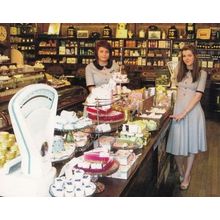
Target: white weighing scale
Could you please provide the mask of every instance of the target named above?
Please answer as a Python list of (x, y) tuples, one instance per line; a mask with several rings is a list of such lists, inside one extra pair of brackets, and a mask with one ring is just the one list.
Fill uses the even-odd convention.
[(57, 109), (58, 97), (57, 91), (53, 88), (45, 84), (33, 84), (25, 87), (13, 96), (9, 103), (8, 108), (14, 132), (20, 151), (20, 157), (8, 162), (5, 167), (0, 170), (0, 196), (49, 196), (49, 187), (53, 182), (56, 175), (56, 169), (52, 166), (50, 156), (52, 152), (52, 147), (56, 113)]

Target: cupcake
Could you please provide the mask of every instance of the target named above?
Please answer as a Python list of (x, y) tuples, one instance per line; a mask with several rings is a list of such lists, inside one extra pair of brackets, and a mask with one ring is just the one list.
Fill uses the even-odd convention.
[(82, 179), (74, 179), (73, 183), (75, 187), (81, 187), (82, 185)]
[(74, 190), (74, 186), (72, 180), (66, 180), (64, 186), (65, 186), (65, 190), (69, 191), (73, 191)]
[(89, 196), (93, 194), (95, 189), (93, 184), (91, 183), (84, 186), (84, 188), (85, 196)]
[(55, 182), (54, 185), (56, 188), (63, 189), (64, 181), (64, 180), (65, 179), (61, 178), (57, 177), (59, 178), (55, 178)]
[(74, 171), (74, 175), (76, 179), (82, 179), (83, 176), (85, 172), (82, 170), (78, 169)]
[(77, 187), (76, 189), (75, 187), (74, 193), (76, 197), (83, 197), (84, 196), (84, 192), (81, 188)]
[(74, 195), (74, 191), (72, 190), (66, 190), (65, 188), (64, 192), (64, 196), (67, 197), (73, 197)]
[(91, 176), (88, 174), (84, 174), (83, 178), (82, 179), (83, 184), (85, 185), (89, 183), (90, 183), (91, 180)]
[(65, 189), (55, 188), (55, 190), (53, 192), (54, 196), (58, 197), (62, 197), (66, 194), (63, 193), (65, 193), (64, 190)]

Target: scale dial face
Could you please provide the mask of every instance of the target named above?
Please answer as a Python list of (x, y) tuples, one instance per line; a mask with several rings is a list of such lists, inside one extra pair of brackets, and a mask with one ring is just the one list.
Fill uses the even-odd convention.
[(5, 41), (7, 37), (7, 31), (5, 27), (1, 25), (0, 28), (0, 41)]

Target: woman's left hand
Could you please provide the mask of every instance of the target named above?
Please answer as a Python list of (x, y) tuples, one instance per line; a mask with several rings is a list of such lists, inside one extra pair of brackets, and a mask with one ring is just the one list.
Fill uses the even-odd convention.
[(186, 114), (187, 113), (183, 112), (175, 115), (170, 115), (170, 118), (172, 118), (177, 121), (179, 121), (185, 118)]

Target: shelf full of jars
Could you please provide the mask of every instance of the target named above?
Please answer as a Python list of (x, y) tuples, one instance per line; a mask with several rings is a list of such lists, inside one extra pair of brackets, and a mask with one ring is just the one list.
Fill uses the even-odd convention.
[[(113, 59), (117, 62), (121, 64), (127, 65), (150, 66), (165, 66), (167, 61), (171, 59), (171, 47), (170, 49), (171, 41), (169, 40), (157, 40), (133, 39), (119, 39), (113, 38), (111, 39), (106, 39), (112, 47), (112, 53)], [(88, 64), (94, 60), (95, 56), (95, 48), (96, 40), (92, 39), (77, 39), (66, 37), (61, 37), (57, 36), (56, 39), (53, 35), (52, 37), (48, 36), (42, 37), (38, 37), (37, 55), (37, 59), (40, 59), (43, 63), (50, 64), (48, 63), (71, 64)], [(100, 38), (101, 40), (106, 38)]]
[(42, 63), (47, 64), (74, 64), (78, 62), (78, 43), (75, 39), (67, 37), (63, 37), (51, 35), (38, 35), (37, 42), (37, 59), (42, 61)]
[[(130, 66), (157, 67), (165, 67), (167, 62), (174, 59), (178, 59), (180, 53), (180, 49), (186, 44), (192, 44), (196, 46), (198, 50), (199, 57), (202, 63), (202, 67), (207, 68), (219, 68), (220, 66), (219, 60), (220, 52), (218, 52), (220, 35), (220, 31), (210, 28), (206, 30), (196, 29), (195, 24), (190, 23), (186, 25), (184, 35), (180, 34), (178, 29), (173, 25), (167, 30), (161, 29), (154, 25), (150, 26), (147, 31), (140, 30), (138, 34), (134, 34), (122, 29), (114, 37), (109, 26), (104, 27), (102, 35), (97, 32), (81, 31), (71, 26), (67, 30), (66, 36), (42, 34), (36, 34), (36, 29), (31, 28), (27, 25), (23, 27), (17, 27), (16, 31), (11, 27), (11, 35), (10, 40), (12, 48), (16, 48), (24, 53), (26, 62), (29, 63), (31, 59), (39, 60), (46, 64), (61, 64), (65, 65), (74, 64), (79, 64), (86, 65), (94, 60), (95, 46), (97, 40), (105, 39), (111, 44), (113, 59), (122, 64)], [(205, 32), (204, 31), (209, 31), (209, 35)]]
[(35, 43), (36, 37), (36, 26), (32, 24), (24, 23), (26, 24), (12, 24), (10, 27), (10, 45), (11, 49), (16, 49), (20, 51), (24, 57), (25, 62), (29, 64), (33, 64), (36, 58), (35, 54), (36, 48), (36, 41)]
[(220, 41), (219, 43), (220, 37), (220, 28), (201, 28), (195, 29), (195, 24), (189, 23), (191, 24), (186, 25), (186, 37), (184, 38), (179, 38), (182, 36), (176, 36), (172, 41), (172, 59), (176, 59), (179, 57), (180, 53), (182, 47), (187, 44), (191, 44), (195, 46), (197, 50), (199, 60), (200, 60), (202, 68), (204, 68), (208, 70), (206, 71), (210, 71), (214, 68), (220, 68)]

